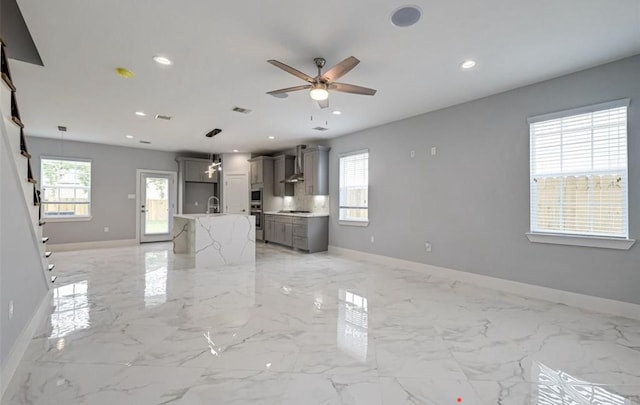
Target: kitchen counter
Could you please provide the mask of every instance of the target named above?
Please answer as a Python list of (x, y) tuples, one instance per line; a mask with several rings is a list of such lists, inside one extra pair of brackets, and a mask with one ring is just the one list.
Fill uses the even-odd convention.
[(194, 255), (196, 267), (214, 267), (232, 264), (255, 263), (255, 217), (249, 215), (229, 214), (186, 214), (174, 215), (173, 242), (174, 246), (173, 253), (186, 253)]
[(284, 216), (303, 217), (307, 218), (310, 217), (328, 217), (330, 213), (290, 213), (275, 211), (271, 212), (266, 212), (263, 214), (268, 215), (280, 215)]

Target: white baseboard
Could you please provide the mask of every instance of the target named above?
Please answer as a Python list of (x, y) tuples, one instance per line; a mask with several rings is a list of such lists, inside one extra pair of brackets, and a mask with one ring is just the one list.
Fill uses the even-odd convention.
[(38, 327), (46, 316), (48, 316), (52, 303), (51, 299), (53, 291), (49, 290), (45, 295), (36, 311), (27, 325), (22, 331), (16, 340), (11, 350), (8, 355), (0, 373), (0, 399), (4, 394), (12, 378), (17, 370), (19, 364), (36, 332)]
[(118, 247), (138, 245), (140, 243), (135, 239), (123, 239), (119, 240), (100, 241), (82, 242), (73, 243), (51, 244), (47, 244), (47, 249), (54, 252), (70, 251), (103, 248)]
[(567, 305), (592, 311), (626, 317), (640, 320), (640, 305), (593, 296), (513, 281), (451, 269), (379, 255), (333, 246), (329, 246), (329, 254), (363, 260), (420, 271), (425, 271), (432, 275), (466, 282), (488, 288)]

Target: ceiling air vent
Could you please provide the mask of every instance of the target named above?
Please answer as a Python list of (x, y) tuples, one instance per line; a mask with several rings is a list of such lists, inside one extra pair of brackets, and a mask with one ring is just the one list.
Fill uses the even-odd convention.
[(326, 127), (317, 126), (317, 127), (312, 128), (313, 130), (320, 131), (326, 131), (329, 129)]
[(232, 107), (232, 111), (244, 114), (248, 114), (252, 112), (253, 111), (249, 109), (236, 106), (233, 109)]
[(167, 121), (172, 119), (172, 117), (167, 115), (156, 114), (155, 119), (167, 120)]
[(144, 140), (140, 140), (139, 143), (144, 144), (151, 144), (151, 142), (149, 141)]

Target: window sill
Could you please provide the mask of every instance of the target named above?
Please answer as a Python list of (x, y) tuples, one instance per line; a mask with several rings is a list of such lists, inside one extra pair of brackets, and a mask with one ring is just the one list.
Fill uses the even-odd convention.
[(353, 221), (343, 220), (339, 220), (338, 223), (340, 225), (351, 226), (362, 227), (366, 227), (370, 224), (369, 223), (368, 221)]
[(44, 216), (43, 215), (42, 220), (49, 223), (70, 222), (75, 222), (88, 221), (92, 220), (92, 216), (76, 217), (69, 217), (65, 218), (57, 217), (48, 217)]
[(578, 246), (602, 248), (608, 249), (629, 250), (636, 241), (633, 239), (626, 239), (603, 237), (599, 237), (572, 235), (553, 234), (543, 233), (525, 233), (530, 242), (535, 243), (557, 244), (562, 245)]

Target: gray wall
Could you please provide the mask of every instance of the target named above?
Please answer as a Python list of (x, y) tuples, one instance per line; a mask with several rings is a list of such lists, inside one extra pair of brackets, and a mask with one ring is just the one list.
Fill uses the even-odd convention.
[[(640, 55), (631, 58), (493, 96), (334, 139), (331, 143), (331, 208), (330, 245), (425, 263), (500, 278), (640, 304), (640, 241), (628, 251), (539, 244), (530, 243), (525, 235), (529, 228), (529, 138), (527, 118), (534, 115), (628, 97), (632, 99), (628, 114), (629, 128), (630, 238), (640, 239)], [(370, 149), (370, 225), (366, 227), (338, 226), (338, 157), (340, 153), (364, 148)], [(432, 242), (432, 252), (427, 254), (424, 243)], [(437, 146), (437, 154), (431, 157), (430, 149)], [(415, 150), (415, 158), (410, 158), (410, 150)], [(369, 241), (375, 235), (375, 245)]]
[(205, 213), (207, 209), (207, 203), (210, 196), (217, 195), (217, 183), (186, 182), (185, 184), (184, 191), (185, 199), (183, 207), (183, 214), (201, 213)]
[[(136, 239), (136, 201), (127, 198), (127, 194), (136, 194), (136, 169), (177, 171), (178, 167), (174, 153), (89, 143), (66, 141), (62, 144), (60, 140), (31, 137), (27, 139), (29, 151), (32, 156), (32, 168), (36, 177), (40, 179), (40, 156), (59, 156), (92, 159), (92, 219), (88, 221), (66, 222), (56, 222), (48, 221), (45, 227), (45, 234), (50, 237), (50, 244), (129, 239)], [(104, 232), (104, 227), (109, 227), (109, 232)]]
[[(20, 181), (25, 179), (25, 173), (17, 174), (11, 150), (3, 132), (0, 136), (0, 198), (0, 369), (5, 372), (7, 358), (20, 334), (29, 323), (48, 289), (44, 276), (39, 241), (34, 240), (33, 228)], [(14, 302), (14, 314), (12, 320), (8, 318), (10, 301)], [(0, 123), (1, 128), (4, 132), (4, 124)]]

